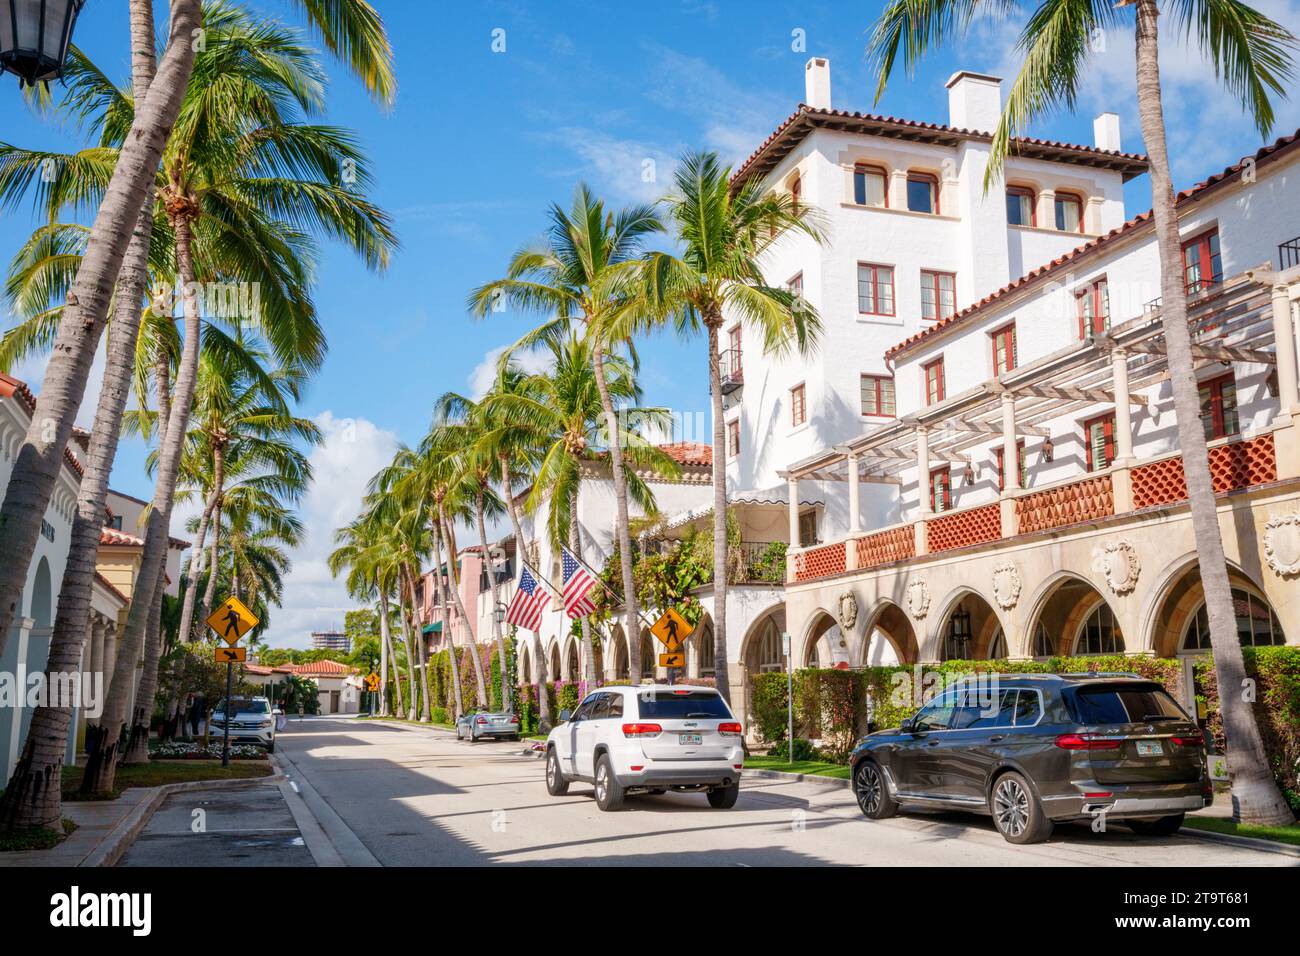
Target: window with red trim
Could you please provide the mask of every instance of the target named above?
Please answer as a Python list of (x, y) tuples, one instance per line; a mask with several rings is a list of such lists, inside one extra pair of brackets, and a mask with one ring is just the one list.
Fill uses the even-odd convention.
[(923, 365), (923, 383), (925, 404), (932, 405), (942, 401), (945, 396), (945, 382), (943, 357)]
[(854, 202), (859, 205), (888, 208), (888, 176), (882, 168), (861, 164), (854, 167)]
[(741, 349), (741, 325), (735, 325), (729, 329), (728, 333), (729, 337), (729, 348), (739, 356)]
[(1017, 364), (1016, 337), (1015, 322), (990, 333), (993, 375), (995, 379), (1015, 368)]
[(1182, 248), (1183, 254), (1185, 287), (1188, 294), (1199, 293), (1222, 281), (1222, 268), (1218, 230), (1211, 230), (1183, 244)]
[(938, 181), (936, 177), (928, 173), (913, 172), (908, 174), (907, 185), (907, 206), (910, 211), (934, 214), (939, 214), (939, 198)]
[(926, 270), (921, 270), (921, 281), (922, 317), (927, 320), (940, 320), (952, 317), (955, 313), (955, 274)]
[(894, 269), (890, 266), (866, 263), (858, 263), (858, 303), (859, 313), (891, 316), (895, 314), (894, 286)]
[(931, 471), (930, 478), (930, 503), (931, 511), (936, 513), (950, 510), (952, 506), (950, 472), (950, 466), (942, 466)]
[(1083, 340), (1104, 332), (1109, 328), (1110, 310), (1107, 279), (1103, 278), (1076, 292), (1076, 306), (1078, 322), (1079, 338)]
[(736, 419), (727, 422), (727, 453), (729, 458), (733, 458), (738, 456), (740, 452), (740, 421)]
[(1207, 440), (1219, 439), (1238, 434), (1240, 430), (1234, 374), (1230, 372), (1199, 384), (1200, 412)]
[(791, 389), (792, 426), (800, 426), (806, 422), (806, 394), (805, 385), (801, 383)]
[(1007, 186), (1006, 191), (1006, 201), (1008, 224), (1019, 226), (1036, 226), (1036, 198), (1033, 190), (1026, 187), (1016, 186)]
[(800, 205), (802, 186), (800, 177), (797, 173), (792, 180), (790, 186), (790, 192), (792, 200), (795, 206)]
[(1056, 228), (1061, 231), (1074, 232), (1083, 232), (1083, 202), (1077, 195), (1057, 193), (1054, 204), (1055, 222)]
[(1088, 420), (1083, 423), (1086, 465), (1088, 471), (1100, 471), (1106, 469), (1113, 462), (1115, 455), (1114, 433), (1115, 427), (1115, 417), (1112, 412)]
[(861, 414), (869, 416), (896, 417), (896, 408), (894, 382), (893, 377), (863, 374), (861, 378)]
[[(1018, 483), (1021, 488), (1026, 488), (1026, 468), (1025, 441), (1021, 438), (1016, 444), (1018, 463)], [(1004, 448), (999, 445), (994, 448), (995, 461), (998, 477), (998, 488), (1001, 492), (1005, 487)]]

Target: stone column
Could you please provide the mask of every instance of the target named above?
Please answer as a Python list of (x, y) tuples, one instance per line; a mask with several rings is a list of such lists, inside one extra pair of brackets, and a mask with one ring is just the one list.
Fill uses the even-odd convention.
[(1288, 286), (1279, 285), (1272, 288), (1272, 318), (1277, 362), (1279, 417), (1289, 418), (1297, 403), (1297, 360), (1295, 335), (1293, 329), (1290, 293)]
[(930, 503), (930, 463), (928, 441), (928, 431), (923, 425), (916, 429), (918, 486), (918, 497), (917, 516), (914, 527), (915, 541), (915, 551), (918, 556), (928, 553), (928, 544), (926, 521), (932, 514)]
[(1056, 225), (1055, 208), (1055, 191), (1051, 189), (1043, 189), (1038, 193), (1035, 214), (1036, 227), (1050, 229), (1054, 229)]
[(789, 541), (787, 563), (787, 581), (794, 582), (796, 574), (796, 550), (799, 546), (799, 483), (796, 477), (791, 476), (787, 479), (788, 483), (788, 495)]
[(1121, 348), (1117, 348), (1112, 351), (1112, 376), (1115, 401), (1115, 425), (1116, 459), (1124, 463), (1133, 458), (1133, 438), (1129, 381), (1127, 363), (1127, 352)]
[(847, 455), (848, 477), (849, 507), (849, 526), (850, 534), (855, 534), (861, 531), (860, 516), (860, 492), (859, 457), (855, 454)]
[(1015, 417), (1015, 397), (1010, 391), (1003, 391), (1001, 397), (1001, 403), (1003, 439), (1003, 494), (1011, 493), (1020, 489), (1019, 462)]
[(907, 171), (903, 169), (893, 169), (890, 174), (888, 188), (888, 206), (893, 209), (907, 210), (908, 206), (907, 201)]

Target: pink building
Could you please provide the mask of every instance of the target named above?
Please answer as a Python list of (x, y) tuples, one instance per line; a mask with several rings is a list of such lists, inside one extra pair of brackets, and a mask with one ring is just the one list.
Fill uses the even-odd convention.
[[(470, 619), (463, 618), (453, 599), (446, 608), (452, 635), (457, 646), (464, 646), (471, 642), (478, 643), (480, 595), (490, 591), (481, 546), (474, 545), (461, 549), (458, 558), (460, 600)], [(445, 566), (439, 569), (426, 571), (416, 582), (416, 600), (417, 618), (429, 652), (436, 652), (448, 647), (443, 632), (443, 610), (436, 602), (435, 574), (441, 572), (445, 582), (446, 571)], [(498, 566), (498, 576), (509, 581), (509, 574)], [(490, 641), (490, 635), (483, 635), (483, 641)]]

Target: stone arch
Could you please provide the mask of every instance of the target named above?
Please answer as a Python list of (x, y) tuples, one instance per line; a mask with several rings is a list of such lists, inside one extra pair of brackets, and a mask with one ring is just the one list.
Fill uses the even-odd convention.
[(716, 674), (717, 664), (714, 653), (714, 627), (711, 615), (705, 612), (687, 640), (688, 656), (687, 673), (693, 677), (711, 677)]
[(548, 676), (552, 682), (562, 680), (562, 662), (560, 644), (560, 640), (556, 639), (550, 643), (548, 654), (549, 659), (548, 668)]
[(818, 608), (811, 617), (807, 628), (794, 655), (799, 667), (833, 667), (841, 658), (847, 663), (846, 649), (838, 646), (841, 642), (847, 643), (843, 637), (838, 623), (833, 615), (824, 609)]
[(48, 558), (42, 555), (38, 563), (34, 577), (31, 595), (29, 616), (34, 622), (34, 626), (39, 628), (50, 627), (53, 622), (53, 596), (51, 574)]
[[(884, 649), (890, 648), (897, 663), (916, 663), (919, 659), (919, 649), (915, 631), (910, 620), (904, 610), (891, 599), (880, 599), (863, 628), (863, 640), (858, 643), (858, 658), (852, 662), (856, 666), (892, 663)], [(877, 632), (882, 637), (878, 641)]]
[(521, 643), (519, 647), (517, 670), (518, 679), (521, 686), (527, 686), (532, 684), (532, 655), (529, 647), (527, 643)]
[(648, 629), (643, 627), (640, 634), (640, 645), (641, 673), (642, 677), (656, 677), (658, 672), (656, 655), (658, 643)]
[[(1175, 562), (1157, 583), (1143, 618), (1145, 645), (1160, 657), (1176, 657), (1184, 652), (1183, 641), (1192, 620), (1204, 603), (1204, 591), (1201, 583), (1197, 558), (1194, 552)], [(1257, 600), (1272, 614), (1276, 613), (1264, 589), (1238, 565), (1230, 561), (1227, 565), (1230, 588), (1235, 592), (1245, 592), (1248, 597)]]
[(781, 650), (781, 636), (785, 629), (785, 605), (781, 603), (770, 606), (755, 617), (741, 643), (738, 655), (746, 675), (784, 668), (784, 662)]
[(565, 681), (578, 681), (582, 675), (578, 639), (571, 634), (566, 641), (563, 660)]
[(934, 630), (928, 637), (928, 646), (924, 649), (926, 659), (940, 661), (951, 659), (988, 660), (997, 635), (1000, 630), (1006, 643), (1006, 625), (994, 604), (973, 588), (963, 585), (950, 592), (938, 606), (938, 610), (930, 612)]
[(611, 647), (609, 676), (612, 680), (621, 681), (628, 681), (630, 677), (629, 660), (630, 662), (629, 646), (625, 632), (621, 624), (615, 624), (610, 640)]
[[(1021, 642), (1021, 654), (1034, 657), (1074, 655), (1082, 628), (1094, 612), (1103, 607), (1110, 612), (1115, 627), (1119, 627), (1120, 615), (1107, 599), (1100, 586), (1086, 577), (1075, 572), (1058, 572), (1043, 582), (1030, 606), (1031, 610), (1026, 619), (1029, 623)], [(1135, 635), (1122, 634), (1123, 650), (1133, 650)]]

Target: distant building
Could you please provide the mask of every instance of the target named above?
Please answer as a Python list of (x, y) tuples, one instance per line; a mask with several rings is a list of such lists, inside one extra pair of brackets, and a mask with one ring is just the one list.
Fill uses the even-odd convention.
[(344, 632), (312, 632), (312, 648), (316, 650), (332, 650), (341, 651), (346, 654), (351, 652), (351, 644), (350, 639)]

